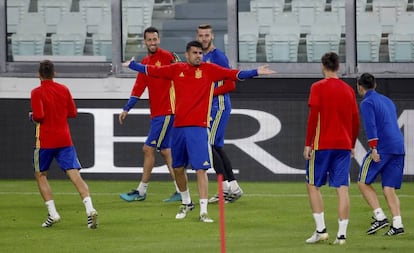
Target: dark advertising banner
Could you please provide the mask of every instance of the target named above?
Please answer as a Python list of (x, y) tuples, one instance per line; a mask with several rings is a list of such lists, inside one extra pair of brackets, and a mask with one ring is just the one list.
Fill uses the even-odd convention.
[[(226, 134), (226, 143), (225, 147), (239, 180), (246, 181), (265, 181), (284, 180), (303, 181), (305, 161), (302, 156), (308, 111), (306, 98), (286, 99), (264, 98), (253, 100), (249, 98), (237, 97), (232, 100), (232, 114)], [(78, 118), (69, 120), (73, 138), (83, 168), (82, 173), (86, 178), (109, 179), (138, 179), (138, 173), (142, 173), (143, 156), (142, 149), (149, 127), (149, 112), (146, 100), (140, 100), (134, 109), (132, 109), (123, 125), (118, 124), (118, 117), (125, 100), (77, 100), (78, 112)], [(30, 101), (26, 99), (0, 99), (0, 112), (3, 117), (0, 127), (3, 144), (1, 148), (1, 165), (0, 178), (33, 178), (33, 171), (31, 163), (34, 138), (34, 132), (33, 125), (28, 120), (27, 114), (30, 109)], [(399, 116), (399, 123), (405, 138), (406, 148), (406, 161), (405, 174), (407, 179), (411, 179), (414, 174), (413, 162), (414, 158), (413, 150), (414, 136), (414, 101), (406, 100), (396, 100)], [(352, 165), (351, 178), (355, 181), (359, 166), (366, 151), (366, 141), (361, 127), (361, 133), (356, 146), (355, 158)], [(169, 179), (168, 171), (160, 156), (157, 156), (156, 166), (153, 172), (153, 180), (160, 180)], [(66, 177), (62, 174), (54, 163), (50, 174), (52, 178)], [(187, 172), (192, 176), (191, 167)]]

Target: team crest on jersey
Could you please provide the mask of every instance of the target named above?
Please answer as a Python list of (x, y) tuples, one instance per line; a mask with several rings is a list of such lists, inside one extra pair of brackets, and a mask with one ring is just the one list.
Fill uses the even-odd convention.
[(182, 71), (179, 76), (180, 77), (184, 77), (184, 73)]
[(154, 65), (159, 67), (160, 65), (161, 67), (161, 62), (158, 60)]
[(202, 71), (198, 68), (195, 72), (195, 78), (198, 79), (202, 78)]

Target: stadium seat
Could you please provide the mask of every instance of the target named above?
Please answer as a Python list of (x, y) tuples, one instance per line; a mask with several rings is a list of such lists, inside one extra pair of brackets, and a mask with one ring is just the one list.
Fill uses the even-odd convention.
[(17, 27), (16, 33), (11, 36), (12, 46), (12, 52), (13, 56), (22, 55), (27, 56), (40, 55), (44, 55), (44, 50), (46, 35), (46, 24), (44, 23), (44, 19), (42, 15), (37, 13), (26, 13), (21, 23)]
[(270, 30), (271, 25), (275, 22), (274, 17), (282, 13), (284, 8), (284, 0), (250, 0), (250, 6), (251, 12), (254, 13), (259, 27), (259, 34), (267, 34)]
[(173, 37), (168, 37), (162, 36), (160, 45), (161, 47), (173, 52), (177, 53), (181, 59), (185, 59), (184, 52), (185, 54), (185, 49), (186, 45), (189, 41), (194, 40), (194, 37), (187, 36)]
[(402, 24), (414, 24), (414, 12), (405, 12), (401, 14), (398, 18), (398, 19), (397, 23)]
[(56, 28), (56, 34), (52, 34), (51, 38), (52, 48), (52, 54), (62, 56), (74, 56), (83, 55), (84, 48), (86, 36), (86, 25), (83, 19), (81, 14), (76, 12), (72, 12), (64, 15), (62, 17)]
[[(162, 24), (162, 29), (161, 43), (163, 43), (165, 37), (171, 38), (175, 37), (180, 38), (191, 38), (185, 42), (183, 46), (191, 40), (195, 39), (195, 30), (199, 24), (204, 24), (209, 23), (213, 28), (215, 37), (214, 42), (215, 46), (220, 49), (224, 51), (224, 34), (227, 33), (227, 20), (225, 19), (176, 19), (178, 20), (173, 19), (169, 20), (164, 20)], [(169, 49), (168, 45), (164, 44), (166, 49)], [(183, 52), (185, 51), (179, 50)]]
[(291, 13), (283, 13), (275, 18), (275, 22), (272, 26), (270, 33), (265, 36), (266, 58), (268, 62), (297, 62), (298, 58), (298, 48), (300, 37), (300, 28), (295, 16)]
[(97, 25), (97, 29), (96, 33), (92, 34), (92, 40), (93, 54), (99, 56), (104, 56), (106, 57), (106, 61), (111, 61), (112, 59), (112, 35), (111, 16), (105, 16), (98, 26)]
[(390, 62), (414, 62), (414, 32), (413, 28), (414, 20), (414, 12), (407, 12), (400, 16), (398, 21), (395, 26), (393, 31), (388, 37), (388, 42), (389, 56)]
[(332, 13), (335, 13), (338, 17), (339, 22), (341, 26), (341, 33), (344, 34), (345, 34), (345, 21), (346, 23), (345, 14), (345, 0), (331, 0), (331, 9)]
[(111, 0), (79, 0), (79, 9), (84, 19), (87, 26), (87, 33), (97, 33), (99, 28), (98, 28), (106, 17), (111, 17)]
[(312, 26), (310, 33), (306, 35), (306, 40), (307, 58), (308, 62), (320, 62), (322, 55), (328, 52), (335, 52), (339, 55), (339, 45), (341, 37), (341, 26), (338, 20), (338, 16), (332, 13), (323, 12), (325, 13), (319, 15)]
[(366, 11), (367, 0), (357, 0), (356, 3), (356, 15), (360, 15), (359, 14)]
[(224, 35), (227, 31), (227, 19), (214, 19), (210, 20), (206, 19), (187, 19), (189, 20), (181, 19), (172, 19), (170, 20), (164, 20), (162, 23), (162, 37), (167, 36), (171, 37), (176, 36), (187, 36), (191, 35), (194, 39), (194, 29), (196, 29), (198, 25), (208, 23), (213, 27), (214, 33), (216, 37), (220, 34)]
[(50, 33), (56, 33), (56, 27), (57, 25), (60, 21), (61, 17), (67, 13), (69, 13), (71, 8), (72, 0), (38, 0), (38, 12), (39, 12), (44, 16), (45, 22), (47, 26), (47, 32)]
[(164, 7), (173, 8), (174, 6), (174, 1), (172, 0), (158, 0), (160, 1), (155, 0), (154, 3), (154, 8), (166, 8)]
[(227, 56), (228, 55), (230, 51), (229, 48), (228, 38), (228, 34), (226, 32), (226, 35), (225, 33), (223, 37), (224, 41), (224, 52)]
[(407, 0), (376, 0), (372, 2), (372, 8), (374, 13), (379, 17), (379, 21), (382, 27), (382, 33), (387, 33), (385, 34), (391, 33), (397, 21), (399, 16), (407, 10)]
[(377, 15), (373, 13), (367, 12), (361, 12), (357, 17), (357, 31), (356, 29), (357, 37), (357, 58), (358, 62), (379, 62), (379, 53), (381, 38), (381, 26), (379, 23), (379, 19)]
[(147, 27), (151, 26), (153, 13), (154, 0), (142, 0), (138, 1), (134, 0), (122, 0), (122, 6), (123, 20), (127, 26), (127, 30), (128, 34), (135, 34), (141, 36), (143, 32)]
[(174, 14), (175, 19), (227, 19), (227, 4), (225, 1), (219, 2), (214, 2), (204, 1), (206, 2), (195, 3), (191, 3), (175, 4), (174, 9), (175, 16)]
[(238, 49), (239, 61), (244, 62), (255, 62), (256, 60), (257, 52), (256, 54), (257, 48), (257, 44), (259, 36), (259, 30), (255, 14), (250, 12), (239, 12), (239, 32), (238, 39), (239, 37)]
[(292, 6), (292, 11), (296, 16), (301, 29), (301, 34), (306, 34), (310, 32), (311, 28), (315, 21), (316, 17), (320, 15), (325, 9), (326, 1), (324, 0), (292, 0), (291, 4)]
[(6, 6), (7, 6), (6, 10), (7, 12), (7, 33), (14, 33), (17, 31), (17, 27), (20, 23), (22, 21), (23, 17), (28, 11), (30, 0), (15, 0), (13, 1), (6, 1)]

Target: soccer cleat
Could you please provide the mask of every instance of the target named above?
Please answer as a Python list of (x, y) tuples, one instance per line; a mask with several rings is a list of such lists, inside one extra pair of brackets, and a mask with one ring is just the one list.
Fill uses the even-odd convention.
[(58, 215), (54, 217), (50, 216), (50, 214), (48, 214), (48, 218), (47, 219), (42, 225), (42, 227), (50, 227), (54, 224), (59, 222), (60, 220), (60, 216)]
[(209, 218), (207, 213), (202, 213), (199, 218), (200, 221), (206, 223), (210, 223), (214, 222), (210, 217)]
[(179, 212), (176, 215), (176, 219), (184, 219), (189, 211), (193, 210), (195, 207), (195, 206), (192, 201), (190, 204), (181, 204), (179, 208)]
[(98, 214), (96, 210), (93, 211), (88, 214), (87, 223), (88, 228), (92, 229), (96, 229), (98, 224), (97, 223)]
[[(209, 202), (207, 203), (211, 203), (210, 204), (219, 202), (219, 194), (217, 193), (207, 201)], [(230, 193), (225, 191), (223, 192), (223, 196), (226, 204), (227, 202), (228, 204), (229, 196), (230, 198)]]
[(209, 202), (207, 203), (217, 203), (219, 200), (219, 194), (217, 193), (207, 201)]
[(337, 237), (333, 243), (333, 244), (342, 245), (346, 244), (346, 237), (344, 235), (340, 235), (342, 236)]
[(389, 230), (383, 235), (388, 236), (393, 236), (405, 234), (403, 233), (405, 232), (403, 227), (399, 228), (394, 228), (396, 227), (391, 226)]
[(142, 195), (139, 194), (139, 191), (135, 190), (130, 191), (132, 192), (126, 193), (122, 193), (120, 194), (120, 198), (128, 202), (137, 201), (144, 201), (146, 198), (146, 194)]
[(241, 197), (242, 197), (243, 193), (243, 192), (239, 187), (239, 191), (237, 192), (232, 192), (226, 199), (225, 197), (226, 203), (233, 203)]
[(324, 241), (328, 240), (329, 237), (325, 227), (325, 229), (321, 232), (315, 231), (311, 237), (306, 240), (306, 243), (312, 244), (315, 243), (322, 241)]
[(374, 217), (371, 218), (375, 220), (371, 223), (371, 227), (367, 230), (367, 234), (370, 235), (375, 233), (379, 230), (389, 225), (389, 222), (387, 218), (384, 219), (380, 221), (375, 219)]
[(182, 200), (181, 195), (179, 192), (175, 192), (168, 198), (163, 200), (163, 202), (175, 202), (180, 201)]

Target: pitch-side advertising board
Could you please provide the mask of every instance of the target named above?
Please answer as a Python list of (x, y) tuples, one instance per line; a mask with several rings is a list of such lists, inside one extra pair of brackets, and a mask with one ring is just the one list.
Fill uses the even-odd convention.
[[(264, 181), (283, 180), (304, 180), (304, 173), (305, 161), (302, 156), (305, 136), (308, 111), (306, 99), (288, 100), (276, 100), (270, 99), (250, 100), (242, 98), (232, 100), (232, 115), (226, 133), (225, 149), (233, 165), (238, 180)], [(125, 101), (121, 100), (77, 100), (78, 112), (78, 118), (69, 120), (73, 138), (83, 168), (81, 172), (86, 176), (101, 178), (139, 178), (135, 174), (142, 173), (143, 156), (142, 147), (149, 129), (149, 112), (147, 101), (142, 100), (130, 111), (124, 124), (119, 124), (118, 116)], [(2, 163), (1, 178), (32, 178), (31, 164), (34, 135), (33, 125), (27, 120), (27, 113), (30, 109), (30, 103), (28, 99), (12, 100), (0, 100), (3, 118), (1, 126), (2, 140), (6, 145), (1, 145)], [(398, 109), (398, 122), (405, 139), (406, 153), (404, 174), (409, 177), (414, 174), (414, 107), (414, 101), (395, 101)], [(361, 125), (360, 136), (357, 141), (351, 171), (351, 179), (355, 179), (362, 160), (367, 150), (365, 135)], [(157, 156), (156, 165), (153, 172), (155, 178), (168, 179), (168, 171), (160, 156)], [(187, 172), (191, 175), (192, 171), (189, 167)], [(53, 172), (59, 177), (63, 175)]]

